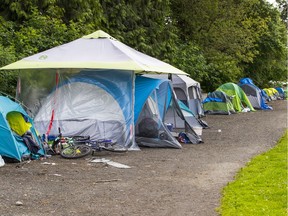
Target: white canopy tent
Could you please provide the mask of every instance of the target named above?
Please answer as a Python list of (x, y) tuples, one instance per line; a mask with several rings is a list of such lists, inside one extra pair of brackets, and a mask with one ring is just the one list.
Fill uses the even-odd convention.
[(65, 68), (70, 69), (113, 69), (134, 71), (135, 73), (144, 72), (169, 73), (178, 74), (187, 74), (171, 65), (152, 57), (138, 51), (122, 43), (101, 30), (99, 30), (91, 34), (84, 36), (69, 43), (58, 46), (31, 56), (24, 58), (21, 60), (3, 67), (1, 69), (11, 70), (14, 69), (45, 69), (50, 68), (61, 69)]
[[(97, 75), (106, 74), (106, 78), (117, 76), (121, 73), (126, 73), (131, 83), (129, 93), (123, 95), (123, 99), (129, 97), (129, 102), (125, 103), (120, 97), (117, 103), (121, 104), (122, 113), (130, 113), (131, 117), (127, 114), (125, 127), (122, 127), (126, 138), (125, 145), (131, 141), (135, 144), (134, 135), (134, 122), (133, 124), (134, 114), (133, 110), (134, 102), (134, 88), (135, 73), (147, 73), (186, 74), (186, 73), (164, 62), (140, 52), (122, 43), (103, 31), (99, 30), (91, 34), (84, 36), (69, 43), (58, 46), (23, 59), (3, 67), (0, 70), (21, 70), (22, 78), (26, 79), (28, 84), (22, 87), (22, 92), (29, 87), (29, 91), (26, 92), (26, 96), (21, 98), (25, 105), (33, 110), (36, 116), (44, 101), (50, 92), (55, 93), (50, 95), (51, 99), (48, 106), (50, 114), (46, 113), (43, 117), (45, 124), (53, 130), (52, 121), (57, 117), (54, 113), (59, 113), (60, 108), (57, 105), (61, 99), (56, 95), (58, 91), (53, 90), (60, 83), (58, 77), (64, 78), (61, 82), (65, 82), (66, 76), (68, 80), (75, 73), (85, 70), (92, 74), (97, 73)], [(70, 121), (70, 126), (78, 124), (81, 119), (74, 119), (75, 115), (65, 116), (65, 121)], [(80, 91), (76, 85), (75, 92), (78, 98), (85, 98), (86, 94)], [(73, 101), (72, 92), (63, 92), (68, 102)], [(98, 122), (103, 122), (102, 117), (92, 115), (93, 123)], [(75, 131), (75, 135), (86, 135), (86, 134), (76, 130), (77, 128), (73, 126), (74, 128), (65, 131)], [(47, 84), (47, 81), (52, 79), (56, 82), (51, 82), (51, 86), (45, 88), (49, 90), (44, 90), (43, 84)], [(101, 91), (96, 90), (96, 87), (92, 87), (95, 94), (95, 98), (101, 96)], [(107, 116), (111, 114), (110, 110), (104, 109), (101, 111)], [(39, 94), (31, 94), (32, 90), (34, 92), (44, 92), (40, 97)], [(24, 71), (30, 73), (29, 77), (25, 75)], [(124, 122), (122, 117), (118, 122)], [(35, 98), (31, 99), (32, 95), (36, 95)], [(39, 80), (47, 80), (45, 83)], [(36, 78), (38, 76), (38, 80), (31, 80)], [(115, 79), (114, 83), (119, 84)], [(24, 103), (29, 100), (29, 104)], [(92, 111), (90, 110), (89, 119)], [(92, 102), (86, 99), (86, 102)]]

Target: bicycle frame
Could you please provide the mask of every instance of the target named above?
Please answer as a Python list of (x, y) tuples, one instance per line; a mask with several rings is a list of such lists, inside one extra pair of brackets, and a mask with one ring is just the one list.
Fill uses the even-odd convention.
[(53, 141), (52, 148), (52, 152), (53, 150), (55, 154), (60, 154), (60, 153), (63, 149), (73, 145), (77, 145), (83, 144), (90, 140), (90, 136), (78, 136), (66, 137), (62, 136), (61, 130), (60, 127), (58, 129), (59, 133), (55, 140)]

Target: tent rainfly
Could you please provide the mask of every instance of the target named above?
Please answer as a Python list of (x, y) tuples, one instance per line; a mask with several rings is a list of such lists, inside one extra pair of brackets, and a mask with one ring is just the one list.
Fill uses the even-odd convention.
[(174, 95), (171, 82), (166, 79), (155, 79), (142, 76), (136, 76), (135, 93), (136, 97), (134, 111), (135, 114), (136, 140), (139, 145), (153, 147), (170, 147), (177, 148), (182, 147), (172, 135), (178, 136), (179, 130), (177, 134), (177, 128), (173, 127), (167, 128), (174, 122), (170, 121), (176, 119), (183, 124), (183, 132), (184, 129), (192, 144), (202, 143), (202, 140), (198, 134), (194, 131), (193, 125), (190, 124), (190, 119), (184, 115)]
[[(36, 152), (38, 156), (44, 156), (45, 154), (43, 146), (41, 143), (41, 141), (37, 135), (32, 118), (28, 115), (21, 105), (4, 96), (0, 96), (0, 154), (3, 158), (8, 159), (13, 161), (15, 160), (19, 161), (19, 162), (30, 158), (32, 154), (36, 154)], [(35, 150), (35, 146), (30, 145), (30, 144), (26, 142), (30, 140), (25, 137), (28, 130), (30, 133), (30, 139), (34, 140), (34, 141), (39, 148)]]
[(273, 110), (273, 108), (272, 107), (267, 105), (265, 101), (265, 96), (260, 88), (256, 86), (250, 78), (241, 78), (238, 85), (240, 86), (247, 96), (250, 102), (255, 109), (269, 110)]
[(229, 96), (227, 96), (224, 92), (220, 91), (216, 91), (208, 93), (207, 97), (203, 100), (203, 105), (205, 112), (205, 114), (211, 114), (228, 115), (236, 113), (235, 111), (232, 103)]
[[(174, 91), (176, 95), (176, 98), (181, 101), (184, 105), (188, 107), (196, 117), (203, 117), (204, 115), (204, 111), (202, 103), (202, 96), (200, 83), (194, 80), (190, 77), (186, 75), (179, 75), (173, 74), (171, 77), (172, 82)], [(168, 77), (167, 75), (161, 74), (149, 74), (145, 75), (145, 76), (158, 79), (167, 79)]]
[(245, 112), (248, 107), (249, 111), (255, 111), (244, 91), (237, 85), (233, 83), (225, 83), (216, 89), (216, 91), (222, 91), (227, 95), (231, 97), (232, 97), (232, 103), (235, 111), (238, 112)]

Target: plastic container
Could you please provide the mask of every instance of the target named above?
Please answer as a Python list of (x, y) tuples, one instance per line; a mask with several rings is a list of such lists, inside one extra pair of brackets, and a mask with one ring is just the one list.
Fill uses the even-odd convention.
[(168, 129), (168, 130), (172, 132), (173, 130), (173, 124), (171, 123), (167, 123), (166, 126)]

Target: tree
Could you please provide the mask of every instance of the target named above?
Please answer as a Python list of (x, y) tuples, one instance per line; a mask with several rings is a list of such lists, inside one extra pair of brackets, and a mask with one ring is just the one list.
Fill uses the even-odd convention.
[[(269, 77), (273, 76), (277, 76), (276, 68), (280, 69), (283, 68), (283, 48), (285, 44), (285, 37), (280, 23), (275, 21), (279, 16), (272, 7), (268, 7), (268, 3), (261, 0), (246, 0), (240, 1), (234, 0), (224, 0), (220, 1), (208, 0), (203, 0), (199, 1), (193, 0), (172, 0), (173, 19), (180, 30), (180, 36), (183, 42), (191, 41), (200, 46), (210, 68), (208, 76), (210, 78), (203, 82), (205, 87), (216, 88), (219, 83), (232, 82), (238, 82), (239, 78), (246, 75), (253, 76), (250, 78), (262, 77), (264, 65), (269, 68), (273, 68)], [(258, 63), (262, 67), (261, 72), (257, 72), (257, 76), (246, 71), (253, 71)], [(275, 52), (271, 52), (268, 56), (269, 47), (267, 43), (268, 37), (270, 41), (270, 48), (274, 47)], [(262, 64), (261, 59), (265, 54), (267, 61)], [(278, 58), (282, 60), (274, 62)], [(273, 27), (275, 31), (273, 37)]]
[(287, 55), (287, 49), (286, 45), (287, 37), (287, 32), (283, 20), (281, 20), (279, 11), (271, 5), (264, 1), (259, 2), (260, 7), (255, 7), (251, 8), (251, 15), (253, 12), (253, 18), (264, 20), (263, 25), (265, 25), (265, 32), (259, 36), (255, 44), (257, 48), (259, 54), (254, 57), (253, 62), (248, 63), (245, 67), (245, 75), (251, 77), (259, 86), (264, 87), (268, 87), (270, 80), (278, 81), (287, 79), (287, 65), (286, 61)]
[[(282, 14), (282, 20), (287, 20), (287, 15), (283, 9), (281, 13), (263, 0), (146, 0), (27, 0), (17, 1), (3, 0), (0, 6), (0, 56), (2, 65), (70, 41), (100, 29), (106, 31), (114, 37), (140, 51), (169, 63), (191, 74), (193, 78), (201, 82), (202, 86), (208, 90), (212, 90), (226, 82), (237, 82), (242, 76), (249, 76), (264, 85), (268, 80), (273, 78), (282, 79), (286, 67), (285, 60), (285, 55), (287, 51), (285, 47), (287, 37), (284, 23), (279, 19)], [(283, 0), (277, 0), (281, 8), (287, 8), (287, 3)]]
[(104, 13), (105, 19), (103, 19), (104, 23), (101, 23), (105, 30), (109, 30), (109, 33), (119, 40), (140, 51), (168, 62), (171, 61), (171, 57), (170, 53), (172, 53), (176, 47), (177, 35), (177, 30), (173, 24), (169, 20), (171, 10), (170, 12), (169, 0), (128, 0), (120, 0), (116, 1), (112, 0), (103, 0), (101, 3)]
[(288, 10), (288, 4), (287, 0), (276, 0), (276, 1), (278, 4), (278, 8), (281, 14), (281, 19), (285, 22), (286, 26), (287, 29), (288, 27), (288, 14), (287, 16)]

